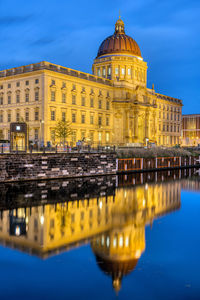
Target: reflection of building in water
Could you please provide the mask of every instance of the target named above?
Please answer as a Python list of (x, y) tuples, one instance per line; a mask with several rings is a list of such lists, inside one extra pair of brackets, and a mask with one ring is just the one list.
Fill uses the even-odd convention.
[(48, 204), (30, 208), (19, 208), (3, 212), (0, 221), (0, 239), (5, 245), (44, 257), (64, 251), (73, 247), (78, 246), (91, 240), (91, 245), (97, 259), (98, 263), (105, 272), (113, 276), (113, 285), (117, 291), (120, 287), (122, 276), (132, 271), (145, 248), (145, 224), (152, 224), (153, 220), (159, 216), (176, 209), (180, 208), (180, 192), (181, 186), (179, 182), (173, 182), (156, 184), (148, 184), (137, 186), (133, 188), (120, 188), (116, 190), (115, 196), (106, 196), (102, 195), (101, 197), (67, 202), (54, 205)]
[(112, 209), (112, 222), (113, 226), (111, 230), (103, 233), (96, 238), (92, 240), (91, 245), (96, 257), (96, 260), (101, 270), (112, 277), (113, 286), (116, 291), (120, 290), (122, 278), (129, 273), (136, 267), (138, 259), (139, 259), (145, 248), (145, 225), (152, 224), (153, 220), (159, 216), (179, 208), (180, 206), (180, 193), (181, 191), (179, 182), (151, 185), (145, 184), (133, 189), (119, 189), (116, 194), (120, 202)]

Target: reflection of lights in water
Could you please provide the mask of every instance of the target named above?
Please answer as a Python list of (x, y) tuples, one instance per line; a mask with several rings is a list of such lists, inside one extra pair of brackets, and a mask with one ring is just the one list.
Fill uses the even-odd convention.
[(123, 237), (120, 237), (119, 242), (119, 246), (122, 247), (123, 245)]
[(126, 237), (125, 242), (125, 246), (128, 247), (129, 245), (129, 237)]
[(143, 208), (145, 206), (146, 202), (145, 198), (144, 200), (143, 198)]
[(117, 241), (116, 236), (113, 241), (113, 247), (115, 248), (117, 245)]
[(127, 195), (127, 192), (125, 190), (124, 192), (124, 196), (126, 199)]
[(103, 205), (102, 201), (100, 201), (99, 206), (99, 207), (101, 210)]
[(18, 226), (16, 226), (15, 231), (15, 235), (18, 236), (20, 235), (21, 231), (20, 232), (20, 227)]
[(139, 250), (137, 250), (135, 256), (136, 258), (140, 258), (141, 254), (141, 251)]
[(104, 236), (102, 236), (101, 243), (103, 247), (104, 244)]
[(110, 243), (110, 241), (109, 237), (107, 237), (106, 242), (107, 247), (109, 247)]
[(27, 224), (29, 220), (28, 217), (28, 215), (25, 220), (26, 221), (26, 225)]
[(145, 184), (145, 190), (148, 190), (148, 184)]
[(44, 223), (44, 217), (43, 214), (40, 218), (40, 222), (42, 226)]

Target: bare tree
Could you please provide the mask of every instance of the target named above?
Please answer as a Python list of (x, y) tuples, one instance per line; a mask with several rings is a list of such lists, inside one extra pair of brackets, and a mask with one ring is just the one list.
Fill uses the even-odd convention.
[(60, 139), (60, 144), (61, 142), (64, 146), (65, 145), (67, 137), (71, 135), (72, 133), (71, 127), (71, 123), (68, 121), (59, 120), (56, 125), (55, 130), (55, 134), (56, 138)]

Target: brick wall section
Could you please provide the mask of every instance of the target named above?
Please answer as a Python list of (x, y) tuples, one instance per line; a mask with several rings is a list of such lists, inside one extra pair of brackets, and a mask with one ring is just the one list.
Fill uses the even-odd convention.
[(27, 180), (36, 180), (56, 178), (76, 177), (89, 176), (103, 175), (110, 174), (116, 174), (116, 153), (77, 153), (59, 154), (47, 153), (45, 154), (4, 154), (0, 155), (0, 182), (20, 181)]

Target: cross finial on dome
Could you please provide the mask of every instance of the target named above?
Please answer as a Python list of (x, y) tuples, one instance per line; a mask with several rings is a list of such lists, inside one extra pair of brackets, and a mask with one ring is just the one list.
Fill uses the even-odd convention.
[(121, 19), (121, 14), (119, 9), (119, 19)]

